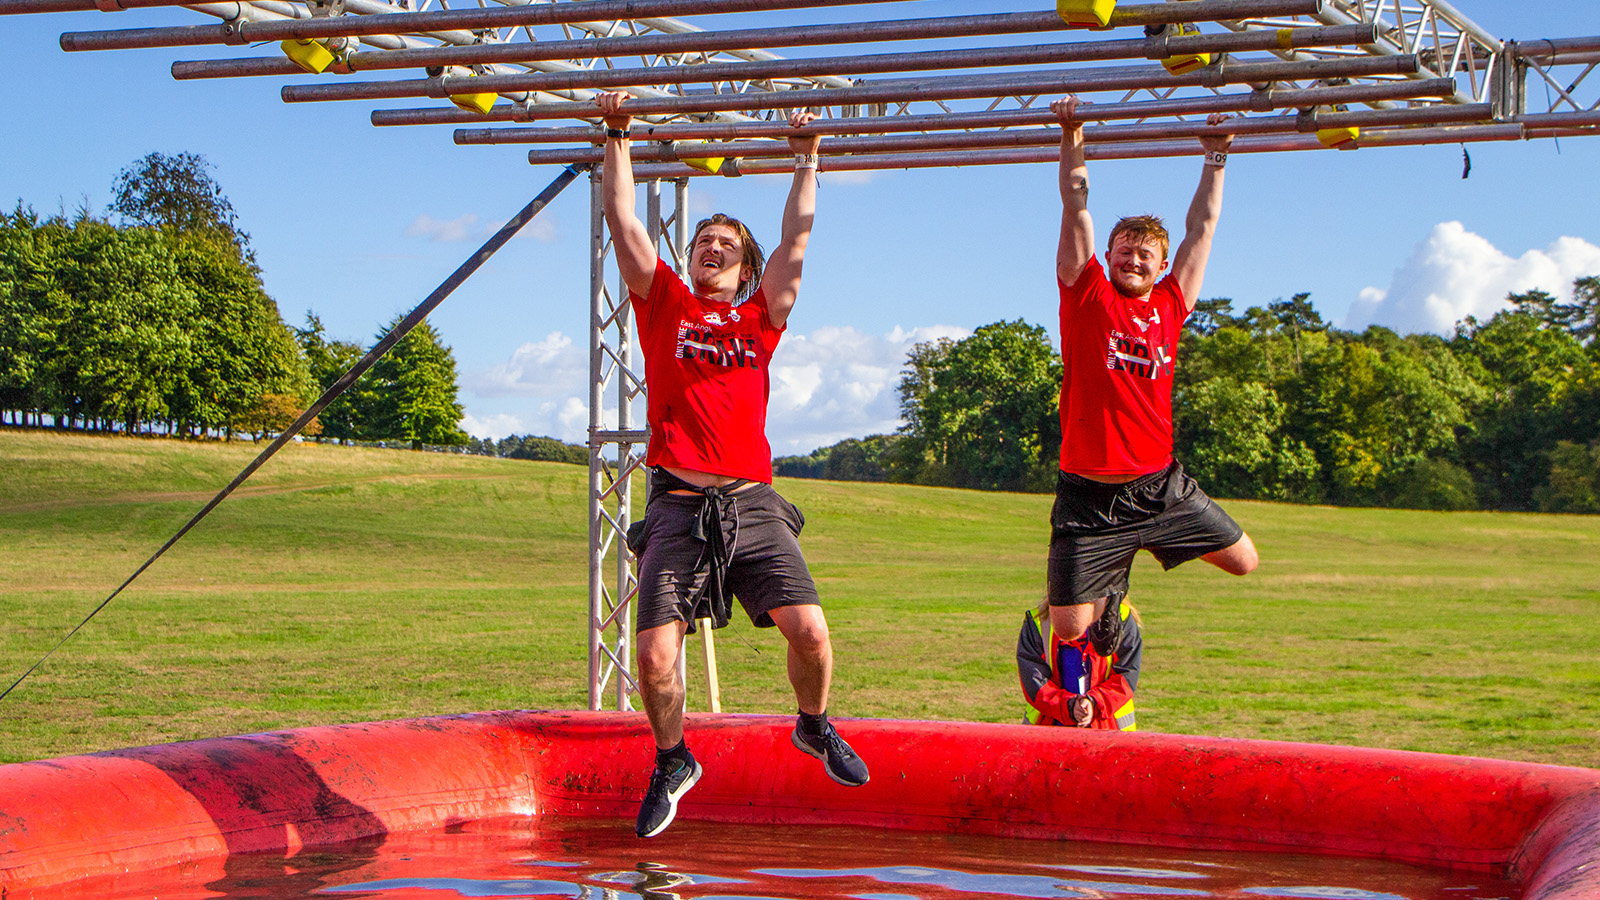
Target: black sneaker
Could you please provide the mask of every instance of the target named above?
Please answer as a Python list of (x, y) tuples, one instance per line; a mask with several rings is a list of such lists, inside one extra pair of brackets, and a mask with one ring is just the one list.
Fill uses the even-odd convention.
[(647, 792), (641, 804), (636, 825), (636, 834), (642, 838), (652, 837), (660, 833), (673, 821), (680, 798), (697, 783), (702, 773), (702, 767), (691, 756), (688, 764), (676, 759), (668, 760), (665, 770), (660, 764), (654, 769)]
[(1105, 606), (1099, 619), (1088, 628), (1087, 636), (1096, 654), (1108, 659), (1120, 643), (1124, 625), (1121, 613), (1122, 600), (1119, 595), (1114, 594), (1107, 598)]
[(811, 756), (823, 760), (825, 769), (830, 778), (840, 784), (848, 786), (861, 786), (870, 779), (867, 766), (840, 736), (830, 722), (822, 735), (811, 735), (804, 732), (797, 723), (790, 737), (795, 747)]

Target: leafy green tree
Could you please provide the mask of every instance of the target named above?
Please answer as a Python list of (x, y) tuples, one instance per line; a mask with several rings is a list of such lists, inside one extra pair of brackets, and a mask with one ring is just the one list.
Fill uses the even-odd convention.
[(200, 313), (195, 289), (181, 280), (173, 255), (160, 234), (146, 229), (119, 230), (97, 220), (79, 219), (64, 237), (50, 296), (49, 326), (54, 336), (52, 351), (39, 372), (47, 394), (39, 399), (61, 427), (78, 420), (87, 427), (107, 419), (122, 423), (129, 432), (144, 422), (172, 417), (175, 396), (184, 392), (193, 366), (193, 342), (190, 332)]
[(773, 460), (774, 476), (819, 479), (824, 478), (827, 458), (832, 448), (823, 446), (806, 455), (778, 457)]
[(496, 447), (496, 455), (505, 458), (538, 461), (548, 461), (582, 465), (588, 465), (588, 451), (586, 447), (568, 444), (552, 437), (540, 436), (521, 436), (513, 434), (499, 441)]
[(1600, 274), (1574, 279), (1571, 302), (1563, 303), (1543, 290), (1535, 289), (1523, 294), (1512, 294), (1507, 297), (1518, 312), (1529, 314), (1546, 325), (1567, 331), (1582, 344), (1594, 345), (1600, 320)]
[(1291, 500), (1315, 499), (1319, 472), (1315, 455), (1302, 442), (1285, 436), (1281, 430), (1287, 410), (1268, 386), (1257, 382), (1242, 382), (1226, 376), (1204, 381), (1175, 397), (1175, 454), (1213, 496)]
[(1440, 510), (1465, 510), (1477, 508), (1476, 488), (1469, 472), (1463, 467), (1449, 460), (1418, 457), (1400, 464), (1387, 504), (1400, 508)]
[(20, 204), (12, 214), (0, 213), (0, 410), (25, 413), (40, 409), (39, 368), (55, 343), (48, 319), (49, 278), (55, 267), (48, 259), (53, 250), (52, 241), (44, 240), (37, 215)]
[(1286, 338), (1291, 348), (1294, 372), (1298, 373), (1304, 360), (1306, 336), (1327, 331), (1329, 327), (1309, 302), (1310, 293), (1304, 292), (1293, 295), (1289, 301), (1279, 300), (1270, 303), (1267, 310), (1276, 324), (1278, 333)]
[(1550, 454), (1561, 440), (1585, 445), (1599, 435), (1595, 415), (1573, 415), (1595, 407), (1595, 359), (1568, 329), (1551, 326), (1529, 310), (1502, 311), (1483, 324), (1470, 317), (1459, 324), (1452, 345), (1458, 357), (1470, 362), (1487, 394), (1464, 441), (1464, 456), (1486, 504), (1496, 508), (1529, 510), (1538, 508), (1537, 492), (1549, 472)]
[(133, 225), (190, 232), (213, 232), (223, 235), (248, 255), (248, 235), (238, 230), (236, 213), (220, 186), (211, 176), (212, 165), (199, 154), (183, 152), (170, 156), (154, 151), (120, 171), (113, 182), (111, 210)]
[(1187, 334), (1203, 337), (1215, 334), (1219, 329), (1235, 324), (1232, 312), (1232, 298), (1219, 298), (1204, 298), (1196, 302), (1195, 308), (1185, 321), (1184, 327)]
[(193, 325), (194, 365), (188, 381), (193, 390), (183, 398), (180, 418), (201, 428), (229, 431), (267, 395), (295, 397), (302, 409), (309, 403), (315, 390), (305, 356), (274, 301), (265, 292), (256, 269), (247, 262), (237, 247), (214, 232), (166, 230), (159, 232), (170, 247), (182, 281), (195, 291), (200, 309)]
[(947, 344), (920, 345), (912, 351), (901, 385), (902, 408), (908, 422), (906, 434), (924, 454), (926, 463), (917, 480), (992, 490), (1044, 490), (1049, 488), (1058, 457), (1060, 434), (1057, 408), (1063, 366), (1044, 329), (1021, 321), (986, 324), (968, 338)]
[[(300, 397), (281, 394), (267, 394), (262, 396), (254, 406), (238, 415), (234, 427), (250, 436), (257, 442), (269, 435), (280, 434), (289, 428), (305, 409), (305, 405)], [(313, 418), (298, 432), (304, 436), (313, 437), (320, 433), (321, 427), (317, 418)]]
[[(304, 355), (315, 393), (319, 396), (363, 358), (366, 353), (358, 343), (328, 339), (321, 319), (308, 309), (306, 316), (306, 326), (295, 330), (295, 336)], [(321, 436), (345, 442), (354, 439), (361, 432), (359, 399), (360, 391), (370, 378), (370, 373), (332, 401), (318, 417), (322, 425)]]
[(1481, 387), (1464, 369), (1441, 340), (1424, 336), (1401, 337), (1376, 325), (1358, 337), (1339, 339), (1325, 351), (1306, 359), (1302, 373), (1287, 384), (1288, 432), (1312, 449), (1322, 470), (1329, 499), (1339, 502), (1370, 504), (1387, 502), (1402, 485), (1405, 471), (1419, 458), (1450, 458), (1458, 454), (1458, 432), (1467, 426), (1473, 405), (1483, 396)]
[(1539, 510), (1547, 512), (1600, 513), (1600, 439), (1586, 446), (1568, 441), (1558, 441), (1550, 454), (1550, 468), (1546, 483), (1536, 490)]
[(829, 480), (881, 482), (886, 480), (887, 472), (879, 458), (883, 449), (885, 438), (881, 435), (863, 440), (847, 439), (833, 445), (826, 458), (821, 477)]
[[(374, 440), (409, 440), (415, 450), (423, 445), (465, 445), (469, 437), (458, 427), (463, 411), (457, 400), (456, 366), (452, 351), (441, 343), (438, 333), (429, 323), (423, 322), (415, 327), (372, 367), (367, 376), (368, 384), (362, 393), (366, 404), (361, 421), (362, 438)], [(403, 316), (397, 316), (378, 336), (379, 340), (401, 322)]]

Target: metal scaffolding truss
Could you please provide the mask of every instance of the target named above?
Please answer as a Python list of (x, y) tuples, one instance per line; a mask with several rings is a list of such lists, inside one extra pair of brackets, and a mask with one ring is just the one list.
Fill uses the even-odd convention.
[[(1235, 149), (1250, 152), (1589, 134), (1600, 128), (1594, 65), (1600, 58), (1600, 37), (1560, 37), (1507, 45), (1442, 0), (1172, 0), (1146, 3), (1064, 0), (1058, 9), (930, 17), (931, 0), (529, 0), (449, 8), (449, 0), (233, 0), (187, 6), (222, 20), (211, 24), (68, 33), (60, 41), (66, 50), (284, 43), (285, 54), (177, 61), (171, 68), (176, 79), (294, 75), (315, 68), (324, 78), (282, 87), (285, 102), (438, 98), (454, 105), (375, 110), (377, 125), (585, 122), (588, 128), (460, 128), (456, 142), (568, 144), (534, 152), (532, 163), (593, 161), (598, 137), (591, 99), (596, 90), (626, 88), (638, 97), (637, 111), (668, 149), (640, 145), (641, 161), (672, 163), (682, 159), (757, 159), (769, 154), (748, 143), (732, 148), (684, 147), (681, 142), (774, 141), (770, 124), (801, 104), (823, 112), (817, 131), (830, 136), (917, 132), (918, 140), (824, 146), (825, 155), (851, 154), (850, 168), (894, 164), (893, 154), (913, 154), (912, 165), (938, 164), (928, 153), (948, 148), (950, 166), (1047, 157), (1048, 135), (973, 141), (971, 134), (1050, 127), (1042, 101), (1070, 90), (1094, 99), (1096, 120), (1170, 125), (1168, 141), (1151, 138), (1151, 129), (1102, 128), (1090, 136), (1091, 144), (1118, 144), (1107, 156), (1169, 155), (1171, 138), (1193, 136), (1190, 124), (1219, 109), (1261, 119)], [(0, 13), (174, 6), (176, 0), (0, 0)], [(1107, 27), (1089, 30), (1066, 23), (1066, 9), (1110, 5)], [(699, 177), (713, 168), (680, 166), (642, 171), (645, 176)], [(1353, 107), (1388, 116), (1328, 119)], [(716, 21), (716, 29), (694, 25), (673, 16)], [(720, 175), (767, 169), (736, 164)], [(1046, 153), (1017, 153), (1030, 140)]]
[[(1196, 154), (1199, 134), (1223, 130), (1237, 135), (1232, 152), (1307, 151), (1600, 134), (1600, 36), (1554, 36), (1537, 41), (1501, 42), (1443, 0), (1061, 0), (1058, 8), (943, 15), (950, 5), (931, 0), (472, 0), (229, 0), (182, 5), (218, 22), (63, 34), (63, 49), (232, 47), (238, 56), (175, 61), (174, 78), (294, 77), (280, 91), (285, 102), (429, 99), (444, 103), (372, 110), (374, 125), (452, 125), (455, 144), (532, 144), (530, 163), (598, 164), (604, 139), (593, 101), (596, 91), (625, 88), (633, 94), (635, 176), (646, 184), (649, 223), (665, 258), (683, 266), (689, 178), (789, 172), (787, 110), (807, 106), (820, 114), (803, 132), (822, 135), (822, 171), (1048, 162), (1057, 159), (1060, 132), (1047, 102), (1070, 91), (1085, 96), (1087, 155), (1098, 160)], [(623, 541), (648, 435), (631, 417), (645, 386), (635, 360), (626, 290), (607, 287), (608, 243), (595, 175), (591, 172), (590, 573), (590, 707), (629, 708), (630, 611), (636, 587)], [(103, 10), (120, 22), (138, 8), (180, 5), (180, 0), (0, 0), (0, 14)], [(1082, 27), (1091, 7), (1111, 9), (1101, 28)], [(1205, 124), (1215, 111), (1236, 114), (1223, 127)], [(672, 185), (671, 211), (662, 214), (662, 181)], [(281, 41), (264, 57), (258, 46)]]

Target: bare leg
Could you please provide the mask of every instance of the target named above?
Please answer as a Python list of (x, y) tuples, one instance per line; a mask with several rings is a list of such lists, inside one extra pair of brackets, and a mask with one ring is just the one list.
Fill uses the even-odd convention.
[(640, 690), (657, 748), (664, 750), (674, 747), (683, 739), (683, 708), (685, 688), (678, 676), (676, 662), (686, 633), (687, 622), (676, 621), (640, 632), (636, 638)]
[(1068, 606), (1050, 606), (1051, 625), (1056, 635), (1067, 641), (1075, 640), (1083, 635), (1096, 620), (1104, 607), (1105, 597), (1098, 601), (1082, 603)]
[(817, 715), (826, 711), (831, 678), (832, 654), (827, 624), (821, 607), (814, 605), (796, 605), (771, 610), (771, 616), (788, 643), (787, 661), (789, 678), (794, 688), (799, 709), (810, 715)]
[(1249, 573), (1255, 569), (1259, 562), (1259, 556), (1254, 544), (1248, 534), (1242, 534), (1239, 540), (1229, 547), (1201, 556), (1203, 560), (1231, 574), (1241, 576)]

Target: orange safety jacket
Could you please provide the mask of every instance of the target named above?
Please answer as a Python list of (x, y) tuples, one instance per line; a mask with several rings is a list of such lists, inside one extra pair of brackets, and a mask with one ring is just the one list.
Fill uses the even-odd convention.
[(1083, 669), (1088, 676), (1088, 690), (1080, 692), (1091, 699), (1095, 711), (1087, 728), (1132, 731), (1137, 729), (1133, 696), (1137, 683), (1142, 652), (1142, 635), (1137, 621), (1130, 616), (1131, 608), (1124, 600), (1118, 609), (1124, 624), (1120, 640), (1109, 658), (1097, 655), (1086, 635), (1072, 642), (1062, 641), (1053, 631), (1048, 614), (1041, 615), (1035, 607), (1026, 614), (1017, 646), (1019, 675), (1026, 703), (1025, 721), (1031, 724), (1073, 725), (1069, 709), (1071, 701), (1080, 695), (1079, 685), (1062, 686), (1059, 665), (1063, 653), (1082, 653)]

